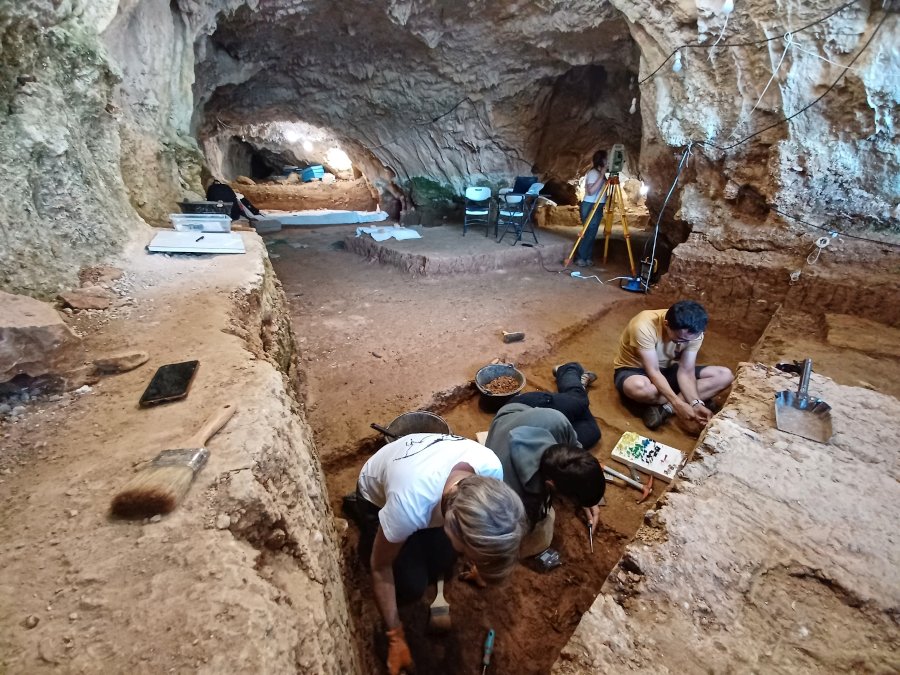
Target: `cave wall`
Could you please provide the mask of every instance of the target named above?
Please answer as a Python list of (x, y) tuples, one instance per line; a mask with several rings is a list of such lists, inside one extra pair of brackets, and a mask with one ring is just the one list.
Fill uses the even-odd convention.
[(120, 2), (115, 16), (101, 34), (110, 61), (120, 73), (121, 81), (114, 93), (113, 102), (119, 110), (120, 161), (122, 177), (128, 189), (132, 205), (145, 220), (156, 225), (165, 224), (175, 202), (187, 196), (197, 199), (202, 192), (200, 176), (203, 159), (198, 146), (191, 133), (193, 106), (191, 87), (194, 77), (193, 36), (186, 15), (179, 11), (177, 3), (147, 0)]
[[(900, 38), (900, 25), (896, 14), (885, 15), (876, 4), (856, 3), (811, 28), (783, 36), (825, 17), (836, 8), (829, 2), (790, 3), (738, 2), (727, 21), (720, 0), (657, 2), (613, 1), (631, 22), (631, 32), (641, 51), (641, 104), (644, 122), (642, 165), (645, 172), (664, 180), (651, 194), (650, 205), (658, 208), (673, 178), (681, 149), (692, 142), (694, 167), (689, 178), (695, 189), (677, 191), (668, 214), (686, 224), (675, 237), (684, 239), (688, 229), (721, 240), (723, 222), (727, 228), (750, 229), (758, 240), (770, 238), (770, 232), (786, 226), (783, 218), (770, 213), (770, 206), (825, 227), (896, 241), (900, 235), (900, 149), (898, 127), (900, 53), (892, 47)], [(855, 55), (860, 52), (884, 17), (884, 22), (872, 42), (828, 96), (786, 124), (779, 125), (735, 147), (728, 147), (804, 108), (828, 89)], [(722, 43), (774, 39), (767, 43), (733, 48), (681, 48), (682, 70), (674, 73), (670, 53), (684, 45), (713, 44), (725, 26)]]
[(129, 203), (129, 193), (121, 175), (118, 114), (113, 99), (122, 77), (108, 61), (95, 27), (109, 20), (116, 3), (70, 3), (28, 2), (4, 4), (0, 11), (0, 180), (4, 188), (0, 193), (0, 287), (6, 290), (47, 296), (74, 280), (79, 266), (100, 260), (118, 250), (143, 224)]

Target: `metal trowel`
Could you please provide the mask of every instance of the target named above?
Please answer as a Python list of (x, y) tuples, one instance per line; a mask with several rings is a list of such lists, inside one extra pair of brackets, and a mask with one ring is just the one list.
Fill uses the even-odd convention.
[(785, 390), (777, 392), (775, 400), (776, 425), (779, 430), (794, 434), (816, 442), (827, 443), (832, 436), (831, 406), (822, 400), (808, 395), (808, 389), (812, 366), (812, 360), (808, 357), (803, 361), (799, 388), (797, 392)]

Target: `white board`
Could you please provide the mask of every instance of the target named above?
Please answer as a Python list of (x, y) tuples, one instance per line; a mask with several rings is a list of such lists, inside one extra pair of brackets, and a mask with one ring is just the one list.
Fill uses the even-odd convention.
[(193, 232), (163, 231), (156, 234), (146, 249), (153, 252), (188, 253), (243, 254), (245, 250), (244, 243), (239, 233), (203, 233)]
[(647, 474), (652, 475), (666, 482), (671, 482), (685, 462), (685, 455), (678, 449), (662, 444), (633, 432), (625, 432), (616, 444), (612, 451), (612, 458)]
[(381, 211), (368, 212), (341, 210), (318, 209), (320, 210), (312, 210), (285, 212), (272, 212), (272, 216), (276, 218), (285, 226), (300, 226), (346, 224), (354, 224), (383, 221), (388, 218), (388, 213)]

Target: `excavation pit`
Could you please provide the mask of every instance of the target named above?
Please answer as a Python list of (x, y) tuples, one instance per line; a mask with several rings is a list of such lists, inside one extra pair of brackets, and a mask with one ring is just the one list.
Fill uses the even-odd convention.
[[(591, 406), (604, 435), (593, 453), (606, 463), (615, 443), (624, 431), (637, 431), (689, 453), (696, 442), (671, 423), (653, 434), (622, 404), (612, 382), (612, 360), (622, 328), (639, 309), (657, 306), (654, 298), (623, 293), (619, 288), (547, 273), (535, 262), (518, 268), (519, 283), (509, 279), (510, 272), (490, 272), (465, 279), (449, 275), (417, 280), (390, 266), (367, 267), (375, 276), (369, 293), (350, 313), (361, 334), (352, 337), (339, 360), (354, 358), (377, 368), (389, 357), (398, 367), (391, 370), (390, 382), (380, 381), (379, 397), (359, 399), (361, 410), (385, 410), (375, 417), (390, 418), (398, 399), (416, 407), (432, 409), (444, 418), (455, 433), (471, 438), (488, 428), (493, 415), (480, 404), (481, 396), (470, 377), (491, 357), (516, 364), (528, 381), (525, 389), (555, 391), (553, 365), (575, 360), (601, 375), (590, 389)], [(569, 503), (559, 502), (553, 547), (560, 551), (563, 565), (545, 574), (519, 564), (510, 582), (503, 586), (479, 590), (455, 579), (446, 586), (454, 630), (444, 638), (427, 634), (428, 597), (400, 611), (417, 666), (424, 672), (444, 673), (467, 672), (479, 663), (481, 646), (489, 626), (498, 632), (493, 665), (497, 672), (547, 673), (627, 545), (667, 487), (657, 481), (650, 499), (638, 506), (637, 491), (610, 485), (591, 555), (585, 526)], [(340, 430), (330, 423), (338, 409), (326, 409), (321, 381), (310, 418), (320, 447), (332, 506), (340, 514), (340, 496), (353, 491), (362, 464), (385, 440), (368, 428), (371, 412), (356, 421), (357, 413), (344, 413)], [(368, 574), (356, 557), (356, 527), (351, 525), (343, 544), (351, 597), (360, 599), (357, 620), (361, 652), (376, 669), (384, 656), (373, 637), (379, 624)], [(711, 307), (712, 326), (702, 349), (702, 362), (736, 367), (739, 360), (748, 357), (755, 335), (731, 335), (715, 329), (715, 309)], [(330, 297), (356, 304), (353, 277), (360, 262), (343, 250), (328, 253), (346, 261), (344, 279), (330, 287)], [(384, 351), (367, 328), (369, 319), (388, 311), (397, 345)], [(308, 251), (287, 246), (275, 265), (290, 298), (294, 290), (292, 257)], [(501, 326), (485, 335), (471, 328), (504, 316), (506, 329), (526, 330), (525, 342), (503, 344)], [(578, 293), (569, 302), (593, 306), (588, 318), (572, 316), (564, 323), (548, 307), (563, 309), (568, 292)], [(428, 229), (430, 247), (460, 245), (461, 232), (451, 227)], [(441, 298), (457, 306), (458, 319), (425, 310)], [(312, 369), (315, 379), (327, 378), (341, 366)], [(606, 273), (613, 277), (622, 267), (619, 259)], [(329, 263), (319, 260), (305, 271), (315, 276), (315, 267)], [(302, 302), (319, 302), (305, 295), (314, 291), (307, 285)], [(360, 430), (354, 439), (345, 437), (350, 427)], [(316, 330), (306, 339), (318, 342), (322, 337)], [(482, 237), (475, 237), (485, 247), (496, 246)], [(396, 313), (389, 310), (394, 304), (408, 309)], [(403, 339), (409, 328), (416, 339)], [(361, 345), (374, 346), (375, 357)], [(336, 346), (342, 335), (333, 335)]]

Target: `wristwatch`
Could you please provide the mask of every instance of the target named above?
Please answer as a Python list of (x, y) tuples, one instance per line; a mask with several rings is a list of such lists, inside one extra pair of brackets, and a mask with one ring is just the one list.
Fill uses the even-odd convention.
[(704, 405), (703, 401), (700, 399), (693, 399), (690, 404), (692, 408), (697, 406), (700, 405)]

